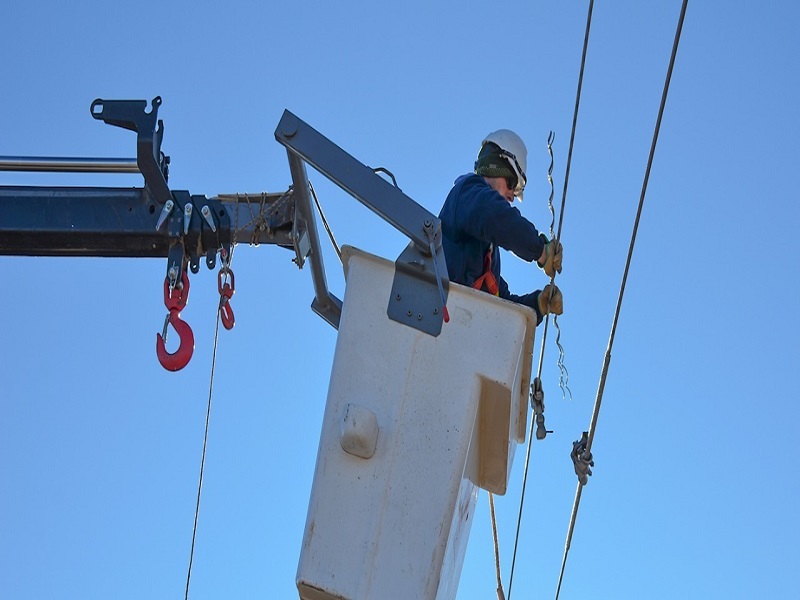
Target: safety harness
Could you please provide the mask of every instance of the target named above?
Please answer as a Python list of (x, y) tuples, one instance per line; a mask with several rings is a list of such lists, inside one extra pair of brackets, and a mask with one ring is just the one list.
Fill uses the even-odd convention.
[(472, 286), (475, 289), (482, 290), (485, 284), (486, 291), (496, 296), (499, 296), (499, 287), (496, 279), (492, 271), (492, 264), (493, 244), (490, 244), (483, 261), (483, 273), (480, 277), (476, 279)]

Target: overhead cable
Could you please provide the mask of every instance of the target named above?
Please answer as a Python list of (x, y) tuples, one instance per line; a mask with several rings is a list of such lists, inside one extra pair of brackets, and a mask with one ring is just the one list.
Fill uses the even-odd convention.
[[(675, 35), (670, 59), (653, 136), (633, 229), (609, 339), (608, 345), (604, 359), (597, 393), (584, 451), (590, 455), (610, 362), (611, 354), (633, 252), (655, 151), (670, 83), (678, 48), (688, 0), (683, 1)], [(578, 481), (577, 488), (570, 520), (562, 563), (555, 598), (558, 600), (581, 497), (584, 482)]]
[[(570, 139), (567, 160), (564, 185), (560, 210), (557, 239), (560, 240), (563, 223), (564, 210), (573, 148), (581, 95), (582, 85), (591, 24), (594, 0), (590, 0), (588, 10), (576, 96), (573, 115)], [(532, 418), (529, 431), (520, 504), (508, 590), (508, 600), (510, 600), (511, 596), (516, 556), (517, 552), (528, 472), (533, 434), (534, 421)], [(544, 348), (549, 320), (549, 314), (545, 321), (542, 348), (540, 354), (538, 369), (538, 377), (541, 376)]]

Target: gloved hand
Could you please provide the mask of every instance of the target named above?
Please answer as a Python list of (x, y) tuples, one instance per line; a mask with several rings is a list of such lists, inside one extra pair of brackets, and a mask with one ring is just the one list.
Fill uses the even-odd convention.
[(540, 293), (537, 300), (540, 313), (543, 317), (551, 313), (557, 315), (563, 314), (563, 297), (561, 291), (553, 284), (547, 284), (543, 290)]
[(539, 234), (544, 244), (544, 249), (541, 255), (537, 261), (537, 263), (545, 272), (550, 278), (554, 277), (556, 272), (561, 274), (562, 268), (562, 253), (563, 249), (561, 244), (558, 239), (548, 240), (544, 234)]

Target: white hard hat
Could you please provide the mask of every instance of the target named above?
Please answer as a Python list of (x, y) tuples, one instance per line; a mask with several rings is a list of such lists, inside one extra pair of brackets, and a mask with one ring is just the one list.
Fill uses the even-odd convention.
[(506, 159), (517, 177), (517, 185), (513, 194), (522, 200), (526, 181), (527, 159), (527, 150), (523, 141), (517, 134), (510, 130), (506, 129), (500, 129), (487, 135), (481, 145), (481, 149), (487, 143), (491, 142), (495, 144), (500, 148), (502, 157)]

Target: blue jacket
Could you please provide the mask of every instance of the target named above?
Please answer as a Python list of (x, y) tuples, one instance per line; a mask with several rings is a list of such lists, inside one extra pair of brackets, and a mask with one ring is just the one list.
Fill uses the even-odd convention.
[(544, 248), (544, 243), (534, 225), (522, 216), (518, 209), (490, 187), (482, 176), (467, 173), (457, 179), (439, 214), (442, 225), (443, 247), (450, 280), (471, 287), (483, 273), (484, 258), (491, 243), (493, 247), (492, 260), (492, 271), (498, 283), (500, 297), (531, 307), (536, 311), (538, 322), (542, 320), (538, 305), (538, 291), (522, 295), (511, 294), (505, 281), (500, 274), (501, 269), (499, 247), (505, 248), (524, 260), (531, 262), (540, 258)]

